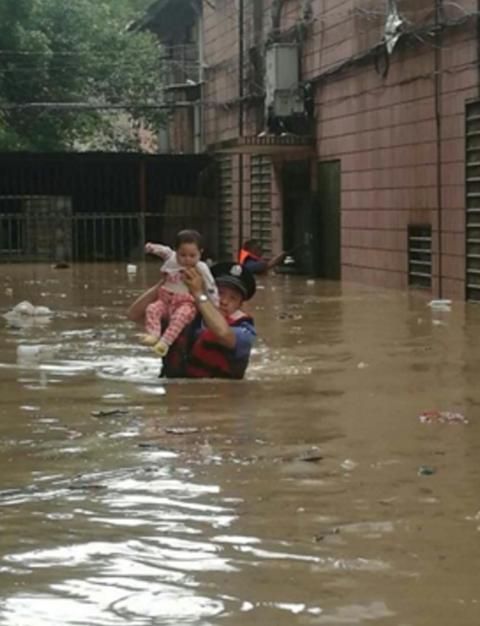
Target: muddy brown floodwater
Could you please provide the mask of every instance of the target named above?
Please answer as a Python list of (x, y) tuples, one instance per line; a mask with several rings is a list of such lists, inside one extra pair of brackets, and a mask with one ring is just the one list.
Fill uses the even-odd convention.
[[(252, 306), (260, 336), (245, 382), (161, 382), (157, 377), (159, 362), (148, 349), (137, 344), (134, 327), (125, 319), (125, 309), (142, 288), (156, 279), (158, 266), (150, 264), (129, 277), (124, 265), (87, 265), (61, 270), (39, 265), (1, 265), (0, 314), (25, 299), (54, 310), (52, 319), (0, 318), (0, 546), (0, 622), (1, 626), (239, 625), (285, 626), (298, 625), (477, 626), (480, 622), (480, 408), (479, 367), (480, 307), (454, 303), (451, 311), (431, 311), (424, 296), (278, 276), (263, 280)], [(469, 418), (469, 424), (420, 423), (417, 416), (428, 410), (460, 412)]]

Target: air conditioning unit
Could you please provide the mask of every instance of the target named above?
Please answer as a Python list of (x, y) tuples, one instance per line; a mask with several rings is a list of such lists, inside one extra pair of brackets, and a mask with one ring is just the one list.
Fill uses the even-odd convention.
[(288, 117), (305, 112), (303, 94), (299, 84), (299, 49), (297, 44), (289, 44), (277, 43), (268, 47), (266, 53), (266, 108), (276, 117)]

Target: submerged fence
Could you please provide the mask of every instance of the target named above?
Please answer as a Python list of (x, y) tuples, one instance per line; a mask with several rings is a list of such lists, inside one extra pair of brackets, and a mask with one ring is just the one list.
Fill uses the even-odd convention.
[(201, 157), (144, 157), (139, 155), (85, 155), (0, 155), (0, 261), (118, 261), (142, 258), (145, 240), (172, 243), (176, 232), (184, 228), (194, 228), (203, 234), (208, 253), (215, 256), (218, 244), (215, 188), (208, 159)]

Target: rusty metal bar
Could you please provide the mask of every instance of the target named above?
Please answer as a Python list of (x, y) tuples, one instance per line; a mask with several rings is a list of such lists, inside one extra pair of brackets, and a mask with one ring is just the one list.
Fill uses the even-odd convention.
[(124, 231), (124, 224), (125, 220), (123, 218), (120, 222), (120, 239), (119, 237), (120, 245), (120, 254), (118, 258), (123, 259), (127, 258), (126, 252), (125, 248), (126, 248), (125, 244)]
[[(105, 221), (105, 217), (106, 216), (102, 215), (101, 229), (102, 237), (102, 245), (101, 254), (104, 260), (105, 256), (106, 246), (106, 234)], [(97, 258), (98, 257), (98, 253), (96, 250), (95, 258)]]
[(139, 219), (139, 233), (142, 244), (145, 243), (145, 215), (148, 209), (147, 206), (147, 179), (146, 164), (145, 159), (141, 159), (139, 163), (139, 208), (140, 212)]
[(93, 220), (92, 231), (92, 236), (93, 246), (96, 247), (97, 237), (98, 237), (97, 228), (97, 220)]
[(110, 246), (109, 255), (107, 255), (107, 259), (110, 259), (115, 260), (115, 236), (116, 230), (117, 218), (113, 218), (110, 225), (109, 229), (110, 239)]
[(74, 216), (72, 219), (72, 260), (77, 260), (78, 258), (78, 226), (76, 217)]

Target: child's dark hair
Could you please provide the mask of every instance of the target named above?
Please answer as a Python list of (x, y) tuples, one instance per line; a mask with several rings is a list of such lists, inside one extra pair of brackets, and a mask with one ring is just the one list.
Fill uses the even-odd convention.
[(197, 231), (193, 230), (182, 230), (176, 235), (175, 244), (176, 251), (183, 244), (195, 244), (201, 252), (203, 248), (203, 244), (202, 237)]

